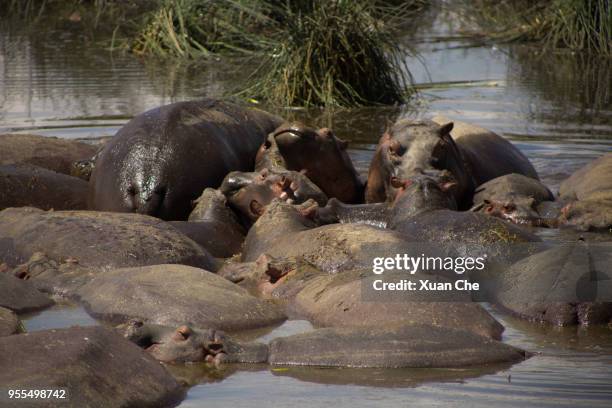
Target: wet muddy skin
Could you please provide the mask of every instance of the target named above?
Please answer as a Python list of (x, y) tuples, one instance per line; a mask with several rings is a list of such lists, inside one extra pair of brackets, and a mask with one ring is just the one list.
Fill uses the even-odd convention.
[[(327, 114), (316, 110), (276, 112), (286, 117), (334, 130), (339, 137), (350, 141), (349, 153), (360, 175), (365, 176), (377, 142), (386, 125), (402, 113), (415, 119), (439, 114), (488, 128), (512, 141), (531, 160), (542, 181), (556, 195), (561, 182), (579, 168), (612, 149), (612, 101), (609, 93), (611, 61), (568, 55), (535, 56), (533, 48), (522, 46), (475, 46), (468, 41), (447, 39), (457, 31), (455, 14), (448, 12), (430, 13), (423, 18), (416, 34), (409, 34), (401, 41), (416, 46), (426, 67), (414, 58), (406, 58), (417, 83), (437, 82), (438, 86), (422, 88), (420, 103), (404, 108), (363, 108)], [(560, 328), (526, 322), (491, 309), (492, 314), (506, 327), (502, 341), (537, 354), (519, 365), (461, 369), (317, 369), (235, 365), (217, 369), (201, 364), (171, 367), (173, 375), (192, 386), (180, 407), (215, 406), (249, 407), (267, 405), (272, 395), (277, 406), (308, 407), (392, 407), (403, 405), (430, 407), (447, 405), (546, 407), (608, 407), (612, 398), (612, 330), (606, 327)], [(16, 132), (75, 139), (90, 139), (113, 134), (134, 115), (163, 104), (206, 96), (219, 96), (236, 81), (231, 71), (217, 62), (199, 69), (170, 65), (145, 65), (129, 56), (113, 55), (94, 47), (77, 47), (77, 40), (67, 35), (61, 45), (43, 42), (18, 29), (2, 26), (0, 33), (0, 96), (0, 133)], [(38, 313), (21, 316), (27, 331), (100, 324), (79, 307), (61, 304)], [(238, 340), (268, 342), (275, 338), (314, 330), (308, 322), (290, 320), (275, 328), (242, 333)], [(548, 242), (574, 241), (581, 236), (592, 241), (612, 241), (610, 234), (534, 228), (536, 235)]]

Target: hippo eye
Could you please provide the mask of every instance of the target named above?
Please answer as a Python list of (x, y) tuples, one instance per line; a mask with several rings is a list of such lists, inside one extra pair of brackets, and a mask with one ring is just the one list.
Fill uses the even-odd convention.
[(388, 149), (390, 153), (398, 156), (402, 156), (405, 152), (406, 150), (396, 139), (389, 144)]
[(512, 211), (516, 209), (516, 206), (513, 204), (508, 204), (504, 205), (504, 210), (508, 211)]

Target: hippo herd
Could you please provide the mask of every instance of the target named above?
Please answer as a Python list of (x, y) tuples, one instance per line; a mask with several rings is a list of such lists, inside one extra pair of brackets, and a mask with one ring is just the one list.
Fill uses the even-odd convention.
[[(490, 304), (519, 318), (556, 325), (611, 325), (612, 319), (611, 251), (604, 245), (582, 239), (556, 246), (542, 241), (537, 232), (542, 227), (594, 232), (603, 242), (612, 230), (612, 153), (605, 154), (562, 182), (558, 196), (543, 185), (530, 161), (510, 142), (486, 129), (437, 116), (430, 120), (399, 119), (380, 136), (366, 180), (357, 172), (347, 152), (347, 144), (327, 128), (315, 129), (268, 113), (220, 100), (209, 99), (165, 105), (134, 117), (112, 138), (99, 145), (31, 135), (0, 135), (0, 388), (66, 388), (73, 406), (173, 406), (184, 398), (185, 388), (157, 360), (171, 365), (198, 362), (211, 364), (248, 363), (326, 367), (451, 368), (520, 362), (532, 354), (501, 342), (504, 328), (469, 291), (449, 299), (443, 292), (407, 292), (370, 302), (362, 290), (373, 283), (372, 258), (439, 250), (450, 256), (474, 252), (490, 260), (486, 269), (467, 277), (487, 288)], [(103, 325), (26, 333), (17, 315), (42, 310), (64, 299), (80, 304)], [(267, 344), (242, 339), (241, 332), (275, 327), (288, 319), (309, 320), (315, 327), (312, 331), (275, 339)], [(443, 271), (423, 271), (431, 282), (444, 283), (454, 278)], [(389, 271), (386, 278), (402, 277), (400, 271)]]

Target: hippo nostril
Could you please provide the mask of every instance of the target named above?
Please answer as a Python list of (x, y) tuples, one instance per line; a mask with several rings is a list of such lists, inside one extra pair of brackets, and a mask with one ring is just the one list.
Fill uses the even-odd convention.
[(217, 353), (223, 351), (223, 345), (218, 343), (213, 343), (208, 345), (208, 350), (212, 351)]
[(26, 271), (21, 271), (23, 272), (18, 273), (15, 275), (18, 279), (23, 280), (27, 280), (31, 277), (30, 276)]

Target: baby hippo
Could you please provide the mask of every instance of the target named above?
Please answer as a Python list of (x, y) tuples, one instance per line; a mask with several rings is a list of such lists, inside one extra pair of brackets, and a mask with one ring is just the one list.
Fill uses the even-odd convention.
[(175, 328), (145, 323), (140, 320), (133, 320), (117, 327), (124, 337), (143, 348), (155, 358), (160, 361), (168, 363), (183, 362), (206, 362), (217, 364), (222, 362), (251, 363), (267, 362), (267, 345), (258, 343), (239, 344), (227, 338), (222, 331), (210, 329), (198, 330), (186, 325)]
[(554, 196), (548, 188), (537, 180), (517, 173), (511, 173), (491, 180), (479, 186), (475, 191), (472, 210), (495, 216), (517, 224), (525, 224), (535, 226), (541, 226), (544, 222), (537, 209), (541, 203), (554, 200)]

